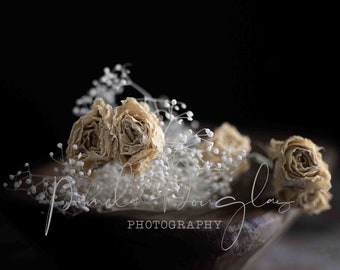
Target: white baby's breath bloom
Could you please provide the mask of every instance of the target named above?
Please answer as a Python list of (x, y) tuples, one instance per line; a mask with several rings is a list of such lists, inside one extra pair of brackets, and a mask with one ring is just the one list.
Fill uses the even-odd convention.
[[(201, 144), (199, 148), (203, 150), (208, 149), (208, 151), (203, 151), (203, 160), (208, 161), (215, 165), (220, 164), (228, 164), (232, 165), (233, 161), (235, 166), (231, 166), (232, 170), (232, 176), (235, 178), (242, 173), (249, 169), (249, 163), (246, 156), (251, 150), (251, 142), (249, 137), (241, 134), (237, 129), (237, 128), (229, 123), (226, 122), (214, 130), (211, 134), (208, 139)], [(229, 174), (231, 173), (228, 171), (221, 170), (221, 177), (224, 173)], [(223, 166), (219, 165), (216, 167), (220, 168)]]

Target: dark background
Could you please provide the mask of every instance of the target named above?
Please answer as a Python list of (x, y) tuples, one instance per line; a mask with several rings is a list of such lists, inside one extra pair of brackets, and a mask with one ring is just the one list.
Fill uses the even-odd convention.
[(58, 142), (66, 143), (72, 123), (76, 120), (71, 111), (75, 101), (91, 87), (92, 80), (101, 77), (104, 66), (112, 67), (117, 63), (132, 63), (132, 79), (156, 97), (162, 94), (184, 101), (194, 113), (197, 120), (217, 123), (228, 121), (241, 128), (264, 129), (282, 127), (289, 133), (304, 135), (304, 130), (315, 132), (331, 139), (335, 137), (334, 118), (337, 113), (334, 79), (335, 74), (334, 63), (331, 7), (309, 4), (286, 3), (276, 4), (271, 1), (230, 1), (223, 7), (167, 7), (148, 10), (130, 7), (117, 8), (120, 12), (96, 6), (91, 12), (56, 7), (40, 12), (31, 7), (7, 10), (10, 16), (2, 18), (1, 65), (0, 79), (3, 151), (9, 159), (8, 169), (15, 170), (22, 164), (48, 155)]
[(122, 7), (90, 6), (91, 11), (86, 12), (84, 7), (45, 7), (23, 6), (4, 9), (1, 21), (1, 44), (0, 75), (2, 138), (1, 148), (3, 155), (1, 170), (2, 178), (22, 168), (25, 162), (33, 163), (46, 158), (50, 151), (55, 151), (57, 142), (66, 143), (73, 122), (77, 119), (71, 112), (76, 100), (90, 88), (92, 80), (101, 77), (104, 66), (112, 67), (118, 63), (131, 63), (132, 79), (156, 97), (162, 94), (186, 102), (198, 121), (217, 124), (228, 121), (239, 127), (242, 131), (255, 130), (268, 133), (272, 130), (284, 130), (286, 134), (312, 135), (313, 138), (320, 137), (336, 146), (338, 142), (335, 130), (337, 126), (338, 102), (333, 90), (338, 88), (335, 83), (335, 67), (334, 38), (332, 8), (322, 4), (267, 1), (229, 1), (223, 7), (191, 6), (138, 7), (133, 5)]

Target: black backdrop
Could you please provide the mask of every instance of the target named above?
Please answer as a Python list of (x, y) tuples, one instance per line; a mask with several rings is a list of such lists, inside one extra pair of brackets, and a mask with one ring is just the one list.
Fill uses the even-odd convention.
[[(1, 98), (1, 149), (2, 153), (1, 180), (23, 168), (25, 162), (33, 163), (48, 157), (48, 153), (55, 150), (58, 142), (66, 143), (70, 129), (76, 118), (71, 111), (76, 99), (90, 89), (92, 80), (100, 76), (105, 65), (111, 67), (118, 63), (131, 63), (132, 79), (155, 96), (163, 94), (187, 103), (189, 109), (193, 111), (197, 120), (216, 125), (224, 121), (232, 122), (243, 131), (254, 130), (265, 132), (278, 128), (290, 134), (315, 134), (333, 142), (337, 140), (338, 106), (334, 91), (338, 88), (334, 82), (336, 78), (333, 42), (337, 32), (332, 31), (333, 21), (332, 8), (321, 4), (267, 1), (229, 1), (222, 7), (192, 6), (188, 8), (167, 6), (163, 7), (135, 7), (131, 5), (123, 8), (116, 6), (91, 6), (91, 12), (85, 12), (83, 4), (77, 8), (65, 7), (17, 6), (11, 9), (2, 9), (1, 24), (0, 94)], [(43, 235), (43, 224), (39, 223), (32, 238), (47, 242)], [(10, 213), (11, 206), (0, 205)]]
[(273, 3), (269, 1), (230, 1), (223, 7), (174, 7), (142, 9), (136, 8), (137, 15), (132, 12), (133, 6), (123, 8), (95, 7), (87, 14), (76, 9), (55, 7), (41, 12), (35, 7), (7, 10), (9, 17), (2, 17), (1, 65), (0, 84), (1, 90), (2, 150), (8, 161), (2, 173), (17, 169), (21, 164), (47, 156), (58, 142), (66, 143), (69, 130), (76, 119), (71, 112), (75, 99), (85, 93), (91, 86), (91, 82), (102, 74), (102, 69), (106, 66), (112, 67), (117, 63), (132, 63), (132, 79), (156, 97), (162, 94), (184, 101), (194, 113), (197, 120), (218, 123), (229, 121), (237, 126), (258, 129), (282, 127), (291, 134), (301, 133), (306, 130), (334, 139), (335, 135), (334, 128), (330, 123), (337, 111), (332, 79), (335, 74), (332, 67), (333, 58), (330, 8), (318, 5)]

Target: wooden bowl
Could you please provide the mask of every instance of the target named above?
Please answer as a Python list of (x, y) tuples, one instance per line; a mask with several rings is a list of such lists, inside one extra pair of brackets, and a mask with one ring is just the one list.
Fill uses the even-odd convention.
[[(258, 164), (253, 163), (250, 171), (235, 186), (231, 195), (235, 197), (235, 201), (250, 202), (244, 209), (244, 217), (242, 211), (235, 214), (241, 204), (214, 209), (200, 207), (178, 211), (169, 211), (162, 213), (136, 210), (122, 211), (104, 214), (92, 211), (74, 217), (64, 216), (58, 213), (53, 214), (48, 235), (44, 237), (47, 207), (39, 205), (28, 197), (18, 192), (1, 191), (2, 211), (6, 218), (25, 239), (30, 239), (31, 250), (35, 248), (36, 253), (49, 258), (48, 263), (52, 267), (75, 267), (79, 268), (93, 264), (109, 268), (116, 269), (123, 265), (125, 269), (243, 269), (252, 264), (264, 248), (274, 241), (278, 236), (282, 235), (301, 214), (298, 209), (291, 209), (283, 214), (278, 211), (279, 205), (270, 203), (260, 207), (254, 207), (251, 202), (251, 189), (255, 174), (258, 168)], [(330, 151), (326, 151), (325, 160), (329, 163), (331, 170), (337, 159), (336, 153), (331, 145), (322, 144)], [(168, 228), (147, 228), (146, 224), (158, 221), (168, 224)], [(169, 224), (179, 222), (187, 227), (190, 222), (195, 229), (171, 228)], [(50, 162), (32, 171), (47, 173), (51, 169)], [(266, 201), (269, 193), (263, 193), (258, 201), (258, 205)], [(133, 222), (144, 225), (132, 226)], [(201, 223), (214, 225), (204, 227)], [(218, 229), (215, 222), (219, 222)], [(35, 262), (32, 257), (33, 267)]]

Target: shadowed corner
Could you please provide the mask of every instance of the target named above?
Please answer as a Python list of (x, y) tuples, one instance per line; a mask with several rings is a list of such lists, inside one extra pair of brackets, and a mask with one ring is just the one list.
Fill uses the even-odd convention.
[[(10, 206), (5, 200), (1, 199), (0, 216), (0, 253), (1, 263), (11, 267), (11, 269), (17, 269), (33, 265), (35, 269), (46, 269), (47, 266), (50, 269), (58, 269), (55, 260), (52, 255), (47, 252), (41, 244), (41, 237), (37, 237), (37, 232), (33, 230), (29, 233), (26, 231), (32, 229), (32, 225), (38, 228), (40, 225), (38, 220), (34, 220), (35, 216), (32, 211), (25, 212), (26, 207), (20, 209), (14, 204)], [(13, 218), (15, 214), (21, 216), (19, 217)], [(4, 192), (0, 192), (1, 197), (3, 196)], [(8, 208), (6, 212), (2, 210)], [(19, 221), (21, 225), (18, 224)]]

